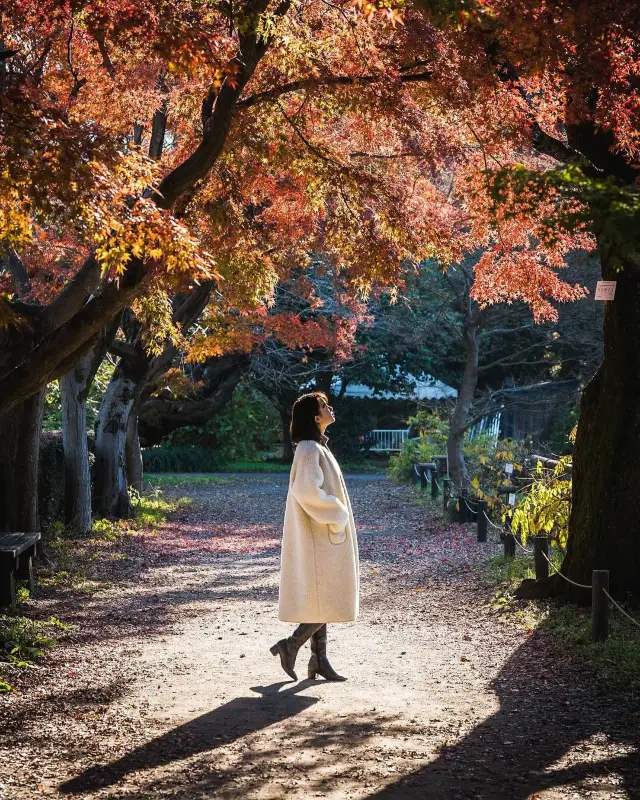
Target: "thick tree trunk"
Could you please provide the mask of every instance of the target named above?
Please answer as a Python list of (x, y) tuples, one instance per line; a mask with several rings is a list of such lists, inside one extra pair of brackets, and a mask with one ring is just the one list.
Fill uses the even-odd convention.
[(282, 459), (284, 463), (292, 463), (294, 454), (293, 451), (293, 447), (290, 436), (290, 430), (291, 418), (290, 411), (281, 407), (279, 411), (282, 426), (283, 444), (283, 452)]
[[(562, 571), (578, 583), (590, 584), (592, 569), (610, 569), (610, 592), (616, 599), (625, 600), (629, 597), (640, 604), (640, 515), (638, 509), (640, 474), (640, 349), (637, 342), (640, 329), (640, 273), (637, 266), (627, 263), (618, 274), (603, 259), (603, 277), (617, 281), (615, 299), (606, 305), (604, 327), (604, 360), (597, 373), (584, 389), (573, 463), (573, 498), (569, 529), (568, 549)], [(565, 585), (566, 590), (575, 600), (588, 601), (590, 592)]]
[(142, 493), (143, 471), (143, 463), (138, 430), (138, 404), (134, 404), (132, 411), (130, 412), (126, 437), (126, 456), (127, 478), (128, 484), (139, 493)]
[(131, 515), (131, 506), (128, 493), (126, 449), (127, 432), (130, 414), (134, 404), (135, 394), (135, 384), (133, 379), (124, 375), (122, 369), (118, 367), (108, 386), (102, 402), (97, 423), (95, 453), (96, 458), (95, 469), (94, 507), (97, 514), (112, 518), (125, 518)]
[(86, 395), (93, 358), (92, 353), (83, 358), (76, 368), (60, 379), (60, 386), (62, 405), (62, 430), (65, 470), (64, 503), (65, 525), (76, 533), (85, 534), (91, 531), (91, 480), (86, 420)]
[(44, 407), (45, 389), (39, 392), (0, 416), (0, 531), (23, 531), (27, 532), (39, 530), (38, 502), (38, 477), (40, 432)]
[(465, 352), (465, 368), (456, 403), (450, 422), (447, 444), (447, 451), (450, 475), (455, 484), (465, 495), (469, 491), (470, 479), (464, 457), (463, 445), (471, 406), (475, 394), (478, 376), (479, 347), (476, 326), (469, 324), (463, 329), (463, 341)]

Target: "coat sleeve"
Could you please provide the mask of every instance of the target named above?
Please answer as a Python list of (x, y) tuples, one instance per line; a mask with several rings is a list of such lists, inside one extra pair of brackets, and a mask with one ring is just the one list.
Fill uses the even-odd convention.
[(325, 524), (329, 526), (332, 533), (340, 533), (345, 527), (348, 520), (348, 512), (346, 507), (339, 498), (327, 493), (321, 488), (324, 478), (319, 459), (319, 447), (313, 443), (310, 445), (297, 446), (296, 457), (300, 462), (296, 465), (296, 473), (290, 489), (294, 497), (310, 517), (320, 524)]

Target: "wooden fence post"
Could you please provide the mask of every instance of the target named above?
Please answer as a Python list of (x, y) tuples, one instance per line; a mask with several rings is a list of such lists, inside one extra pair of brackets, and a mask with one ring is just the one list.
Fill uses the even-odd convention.
[(534, 556), (536, 580), (545, 580), (549, 578), (549, 563), (545, 557), (549, 555), (549, 548), (547, 536), (536, 536), (534, 539)]
[(510, 532), (505, 532), (504, 537), (504, 557), (515, 557), (515, 553), (516, 543), (514, 534)]
[(426, 466), (423, 462), (418, 465), (420, 477), (420, 485), (421, 491), (426, 490), (427, 486), (427, 471)]
[(437, 468), (431, 469), (431, 498), (435, 500), (438, 496), (439, 492), (437, 480), (438, 473)]
[(446, 515), (451, 494), (451, 480), (445, 477), (443, 480), (443, 513)]
[(438, 473), (441, 476), (447, 476), (447, 456), (445, 455), (434, 456), (433, 460), (436, 464)]
[(487, 533), (488, 525), (486, 513), (488, 506), (487, 501), (483, 500), (480, 500), (476, 502), (478, 506), (477, 517), (477, 542), (487, 542)]
[(609, 605), (608, 600), (603, 590), (609, 591), (609, 570), (592, 570), (592, 640), (598, 642), (605, 641), (608, 637), (608, 613)]

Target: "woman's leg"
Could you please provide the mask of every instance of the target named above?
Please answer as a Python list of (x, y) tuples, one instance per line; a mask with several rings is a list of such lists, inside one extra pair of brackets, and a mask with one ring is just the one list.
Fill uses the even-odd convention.
[(347, 679), (335, 672), (328, 660), (327, 655), (327, 625), (325, 624), (318, 628), (316, 632), (312, 635), (311, 648), (312, 653), (308, 668), (308, 679), (315, 679), (316, 675), (320, 675), (329, 681), (344, 681)]
[(318, 629), (322, 627), (322, 623), (301, 623), (295, 630), (291, 636), (278, 642), (270, 648), (270, 652), (274, 655), (280, 655), (281, 663), (284, 670), (293, 680), (297, 680), (297, 676), (294, 668), (297, 655), (300, 648)]

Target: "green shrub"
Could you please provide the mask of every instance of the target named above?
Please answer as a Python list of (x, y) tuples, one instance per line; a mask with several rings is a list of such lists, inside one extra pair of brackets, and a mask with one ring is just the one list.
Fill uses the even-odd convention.
[(401, 452), (396, 455), (390, 457), (389, 473), (395, 482), (400, 482), (410, 481), (413, 467), (416, 462), (431, 462), (436, 455), (442, 455), (446, 453), (446, 447), (448, 431), (448, 422), (440, 415), (433, 412), (420, 411), (416, 416), (412, 417), (407, 421), (411, 428), (412, 432), (420, 434), (415, 438), (406, 439)]
[[(34, 661), (44, 655), (45, 650), (55, 645), (55, 638), (51, 635), (55, 629), (68, 630), (69, 628), (54, 617), (44, 621), (33, 620), (23, 616), (11, 614), (0, 614), (0, 662), (10, 663), (15, 667), (21, 668), (32, 665)], [(0, 680), (0, 693), (10, 692), (12, 687), (7, 683)]]
[[(220, 464), (232, 461), (247, 461), (256, 459), (261, 452), (271, 449), (280, 434), (281, 423), (279, 415), (270, 403), (260, 394), (246, 384), (242, 384), (236, 390), (231, 402), (204, 425), (200, 426), (188, 426), (177, 430), (165, 437), (162, 446), (183, 447), (195, 447), (215, 454), (215, 463)], [(199, 470), (184, 467), (184, 469), (164, 469), (161, 471), (211, 471), (205, 469)]]
[(183, 446), (162, 445), (142, 450), (144, 472), (159, 473), (169, 472), (173, 473), (186, 472), (214, 472), (219, 470), (223, 464), (223, 460), (217, 452), (196, 446), (183, 445)]

